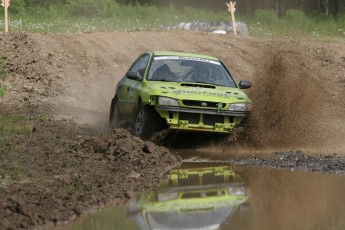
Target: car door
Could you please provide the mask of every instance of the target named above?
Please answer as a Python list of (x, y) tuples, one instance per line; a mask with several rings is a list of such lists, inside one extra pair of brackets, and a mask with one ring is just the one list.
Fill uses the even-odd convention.
[[(142, 80), (144, 76), (144, 71), (140, 71), (138, 70), (146, 69), (149, 59), (149, 54), (143, 54), (138, 58), (132, 66), (127, 73), (127, 77), (125, 83), (124, 82), (125, 99), (124, 97), (125, 105), (125, 114), (128, 118), (132, 118), (134, 116), (135, 110), (139, 95), (139, 92), (141, 88), (142, 84)], [(128, 78), (128, 72), (130, 72), (131, 71), (136, 71), (141, 73), (141, 79), (132, 79)]]

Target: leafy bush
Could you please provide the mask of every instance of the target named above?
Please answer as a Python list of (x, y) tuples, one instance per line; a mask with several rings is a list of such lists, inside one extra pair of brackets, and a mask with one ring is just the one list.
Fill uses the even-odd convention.
[(5, 87), (3, 87), (0, 83), (0, 97), (3, 97), (5, 94)]
[(260, 23), (264, 24), (273, 25), (277, 24), (280, 20), (275, 11), (273, 10), (267, 10), (259, 9), (255, 11), (255, 19)]
[(339, 25), (341, 25), (342, 28), (345, 28), (345, 12), (341, 13), (343, 14), (340, 14), (337, 21), (338, 21)]
[(291, 9), (287, 10), (284, 20), (285, 18), (287, 25), (291, 25), (289, 26), (297, 29), (297, 28), (301, 29), (306, 28), (310, 25), (310, 21), (303, 11), (299, 10)]
[(10, 1), (10, 7), (8, 8), (10, 13), (15, 14), (19, 14), (24, 12), (25, 8), (25, 1), (23, 0), (16, 0), (14, 1)]
[(290, 20), (288, 21), (299, 22), (308, 21), (308, 18), (303, 11), (294, 9), (290, 9), (286, 11), (285, 19)]
[(86, 17), (93, 16), (110, 17), (112, 14), (112, 9), (117, 5), (114, 1), (110, 0), (96, 0), (98, 1), (92, 0), (69, 0), (68, 3), (69, 11), (71, 16), (84, 16)]

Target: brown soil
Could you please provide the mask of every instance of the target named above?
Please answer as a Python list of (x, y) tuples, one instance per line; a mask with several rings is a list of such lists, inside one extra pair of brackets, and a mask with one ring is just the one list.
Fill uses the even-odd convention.
[[(256, 38), (185, 31), (148, 31), (108, 32), (73, 34), (35, 34), (20, 32), (0, 34), (0, 56), (4, 61), (4, 78), (0, 79), (1, 85), (6, 87), (7, 93), (0, 101), (0, 115), (25, 115), (25, 132), (15, 133), (5, 139), (4, 144), (0, 145), (1, 162), (0, 175), (0, 229), (29, 228), (66, 221), (109, 203), (119, 203), (144, 189), (156, 186), (165, 172), (181, 163), (181, 159), (163, 147), (133, 137), (125, 130), (116, 130), (112, 132), (106, 130), (110, 103), (118, 80), (122, 77), (131, 63), (141, 52), (149, 50), (169, 50), (202, 53), (218, 57), (228, 66), (237, 81), (243, 79), (251, 80), (254, 86), (247, 91), (254, 104), (254, 110), (244, 134), (238, 136), (235, 143), (226, 141), (202, 147), (210, 152), (221, 149), (227, 153), (233, 153), (272, 152), (278, 150), (300, 149), (310, 154), (321, 153), (328, 154), (337, 152), (339, 157), (345, 153), (343, 137), (345, 133), (345, 101), (345, 41), (319, 41), (291, 38), (261, 39)], [(169, 147), (176, 147), (178, 138), (174, 137)], [(200, 144), (200, 138), (191, 143)]]

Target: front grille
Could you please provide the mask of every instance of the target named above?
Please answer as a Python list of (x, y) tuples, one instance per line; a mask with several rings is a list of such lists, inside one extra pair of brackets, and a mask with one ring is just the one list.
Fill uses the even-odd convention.
[(203, 117), (203, 123), (206, 125), (212, 125), (212, 126), (216, 124), (214, 123), (224, 123), (224, 116), (220, 115), (204, 114)]
[(189, 124), (199, 124), (200, 118), (200, 114), (194, 113), (188, 113), (180, 112), (179, 115), (179, 120), (188, 120)]
[[(222, 115), (204, 114), (203, 115), (203, 121), (204, 125), (208, 125), (213, 126), (216, 124), (214, 123), (224, 123), (224, 118), (226, 118)], [(200, 114), (194, 113), (190, 113), (180, 112), (179, 115), (179, 120), (187, 120), (189, 124), (199, 124), (200, 120)], [(232, 123), (231, 120), (230, 122)]]
[[(201, 101), (187, 100), (183, 100), (182, 103), (186, 106), (200, 107), (211, 108), (218, 108), (218, 102), (211, 102)], [(222, 103), (221, 108), (223, 108), (227, 105), (224, 103)]]
[(216, 190), (212, 191), (198, 192), (190, 192), (184, 193), (182, 194), (181, 199), (199, 198), (206, 197), (215, 197), (220, 196), (220, 194), (225, 195), (224, 191), (221, 191), (219, 194), (218, 191)]

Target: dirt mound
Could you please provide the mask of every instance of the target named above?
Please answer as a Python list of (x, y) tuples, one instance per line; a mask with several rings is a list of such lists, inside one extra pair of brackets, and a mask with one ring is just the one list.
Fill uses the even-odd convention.
[[(124, 167), (132, 168), (136, 170), (135, 174), (139, 177), (141, 172), (140, 168), (149, 168), (153, 165), (158, 164), (163, 168), (168, 168), (178, 164), (178, 156), (171, 158), (171, 153), (164, 147), (158, 146), (150, 142), (146, 142), (137, 137), (132, 136), (129, 132), (123, 129), (116, 129), (109, 135), (101, 137), (103, 138), (96, 137), (92, 137), (82, 142), (80, 146), (82, 150), (86, 150), (88, 152), (100, 153), (109, 160), (124, 162), (130, 161), (132, 165), (124, 165)], [(161, 179), (162, 173), (156, 173), (156, 177)]]
[(48, 97), (55, 95), (60, 92), (61, 86), (60, 81), (53, 81), (56, 77), (47, 70), (50, 68), (54, 69), (57, 61), (52, 59), (52, 54), (44, 55), (37, 42), (31, 35), (24, 32), (15, 32), (10, 34), (5, 34), (0, 37), (1, 58), (3, 62), (4, 72), (5, 75), (3, 85), (5, 86), (7, 93), (5, 97), (0, 100), (3, 108), (1, 112), (7, 111), (20, 110), (29, 114), (33, 113), (37, 114), (47, 109), (46, 102)]
[(114, 130), (111, 135), (95, 137), (88, 134), (89, 130), (83, 130), (76, 126), (67, 122), (41, 122), (33, 124), (34, 129), (29, 135), (17, 136), (17, 141), (21, 142), (15, 153), (4, 151), (1, 157), (0, 212), (1, 222), (0, 229), (21, 228), (30, 229), (37, 226), (64, 222), (103, 206), (107, 204), (123, 202), (144, 189), (150, 189), (158, 185), (161, 180), (163, 173), (180, 164), (180, 158), (166, 149), (133, 137), (125, 130)]

